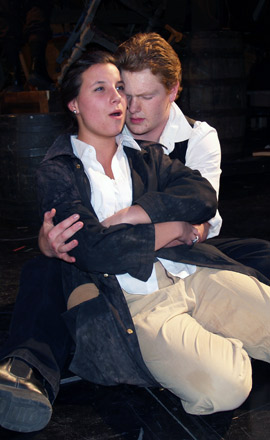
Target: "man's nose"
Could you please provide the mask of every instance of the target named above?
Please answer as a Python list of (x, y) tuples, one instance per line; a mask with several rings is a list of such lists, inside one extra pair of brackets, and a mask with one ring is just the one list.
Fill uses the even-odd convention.
[(138, 99), (134, 98), (129, 98), (128, 101), (128, 109), (130, 113), (135, 113), (139, 111), (140, 111), (140, 107)]

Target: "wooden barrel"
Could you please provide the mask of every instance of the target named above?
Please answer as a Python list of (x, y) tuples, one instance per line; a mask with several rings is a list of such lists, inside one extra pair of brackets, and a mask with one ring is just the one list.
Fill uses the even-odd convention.
[(1, 135), (0, 142), (0, 219), (2, 223), (7, 222), (19, 226), (27, 226), (39, 223), (38, 211), (36, 193), (36, 171), (39, 164), (45, 155), (48, 149), (59, 134), (65, 130), (67, 123), (66, 115), (63, 113), (51, 113), (49, 114), (14, 114), (0, 115), (0, 131)]
[(246, 111), (246, 83), (244, 63), (244, 48), (241, 34), (237, 32), (226, 31), (211, 31), (192, 33), (184, 38), (185, 45), (177, 50), (183, 69), (183, 90), (178, 101), (179, 105), (184, 113), (191, 118), (207, 122), (217, 129), (221, 145), (223, 157), (240, 157), (245, 155)]

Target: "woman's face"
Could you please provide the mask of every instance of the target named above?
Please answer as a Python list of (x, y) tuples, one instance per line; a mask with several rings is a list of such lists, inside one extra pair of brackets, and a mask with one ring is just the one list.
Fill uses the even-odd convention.
[(76, 110), (79, 129), (78, 138), (92, 145), (99, 140), (115, 136), (120, 133), (125, 121), (126, 109), (127, 105), (126, 98), (124, 91), (124, 84), (120, 76), (119, 70), (112, 64), (97, 64), (88, 68), (82, 75), (82, 82), (79, 94), (76, 99), (69, 103), (69, 109), (72, 111)]

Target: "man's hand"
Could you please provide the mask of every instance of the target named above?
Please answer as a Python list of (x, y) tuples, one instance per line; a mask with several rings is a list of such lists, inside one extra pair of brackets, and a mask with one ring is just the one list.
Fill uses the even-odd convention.
[(83, 222), (79, 221), (79, 215), (75, 214), (64, 220), (55, 226), (54, 226), (53, 222), (53, 218), (57, 210), (53, 209), (44, 214), (44, 219), (43, 224), (40, 230), (39, 235), (38, 241), (41, 252), (48, 257), (55, 257), (64, 260), (65, 262), (74, 263), (76, 259), (67, 253), (78, 245), (78, 240), (73, 240), (66, 244), (65, 242), (71, 237), (79, 230), (83, 227)]
[(211, 225), (207, 222), (197, 225), (193, 225), (197, 230), (198, 231), (197, 234), (199, 238), (198, 242), (204, 242), (207, 238), (210, 226)]
[[(167, 248), (173, 247), (186, 244), (187, 245), (191, 246), (193, 244), (193, 240), (199, 235), (198, 232), (197, 227), (194, 226), (187, 222), (182, 221), (178, 221), (180, 222), (177, 222), (180, 228), (179, 231), (179, 236), (165, 245), (164, 247)], [(173, 226), (173, 221), (172, 224)]]

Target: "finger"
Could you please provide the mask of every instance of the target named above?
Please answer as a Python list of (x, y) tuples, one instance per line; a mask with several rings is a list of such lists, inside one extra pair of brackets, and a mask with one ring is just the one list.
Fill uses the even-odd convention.
[(62, 253), (64, 254), (70, 251), (76, 247), (78, 246), (78, 240), (73, 240), (69, 242), (70, 243), (64, 244), (65, 245), (59, 247), (58, 253)]
[(195, 235), (198, 235), (199, 234), (199, 230), (194, 226), (193, 225), (192, 230)]
[(60, 258), (62, 258), (60, 259), (68, 263), (74, 263), (76, 261), (75, 257), (70, 256), (68, 253), (62, 253)]
[(44, 222), (49, 222), (47, 223), (53, 224), (52, 220), (56, 213), (56, 211), (53, 207), (50, 211), (45, 212), (44, 217)]
[(62, 242), (64, 242), (70, 238), (78, 231), (84, 226), (84, 223), (80, 221), (75, 223), (68, 228), (63, 231), (61, 235)]
[(77, 222), (78, 218), (79, 220), (79, 215), (75, 214), (66, 219), (59, 223), (55, 226), (49, 231), (48, 236), (51, 242), (56, 242), (60, 244), (64, 242), (69, 238), (76, 232), (83, 227), (83, 223), (81, 222)]
[(74, 214), (72, 215), (66, 219), (57, 224), (55, 228), (62, 231), (67, 229), (72, 225), (79, 220), (80, 216), (78, 214)]

